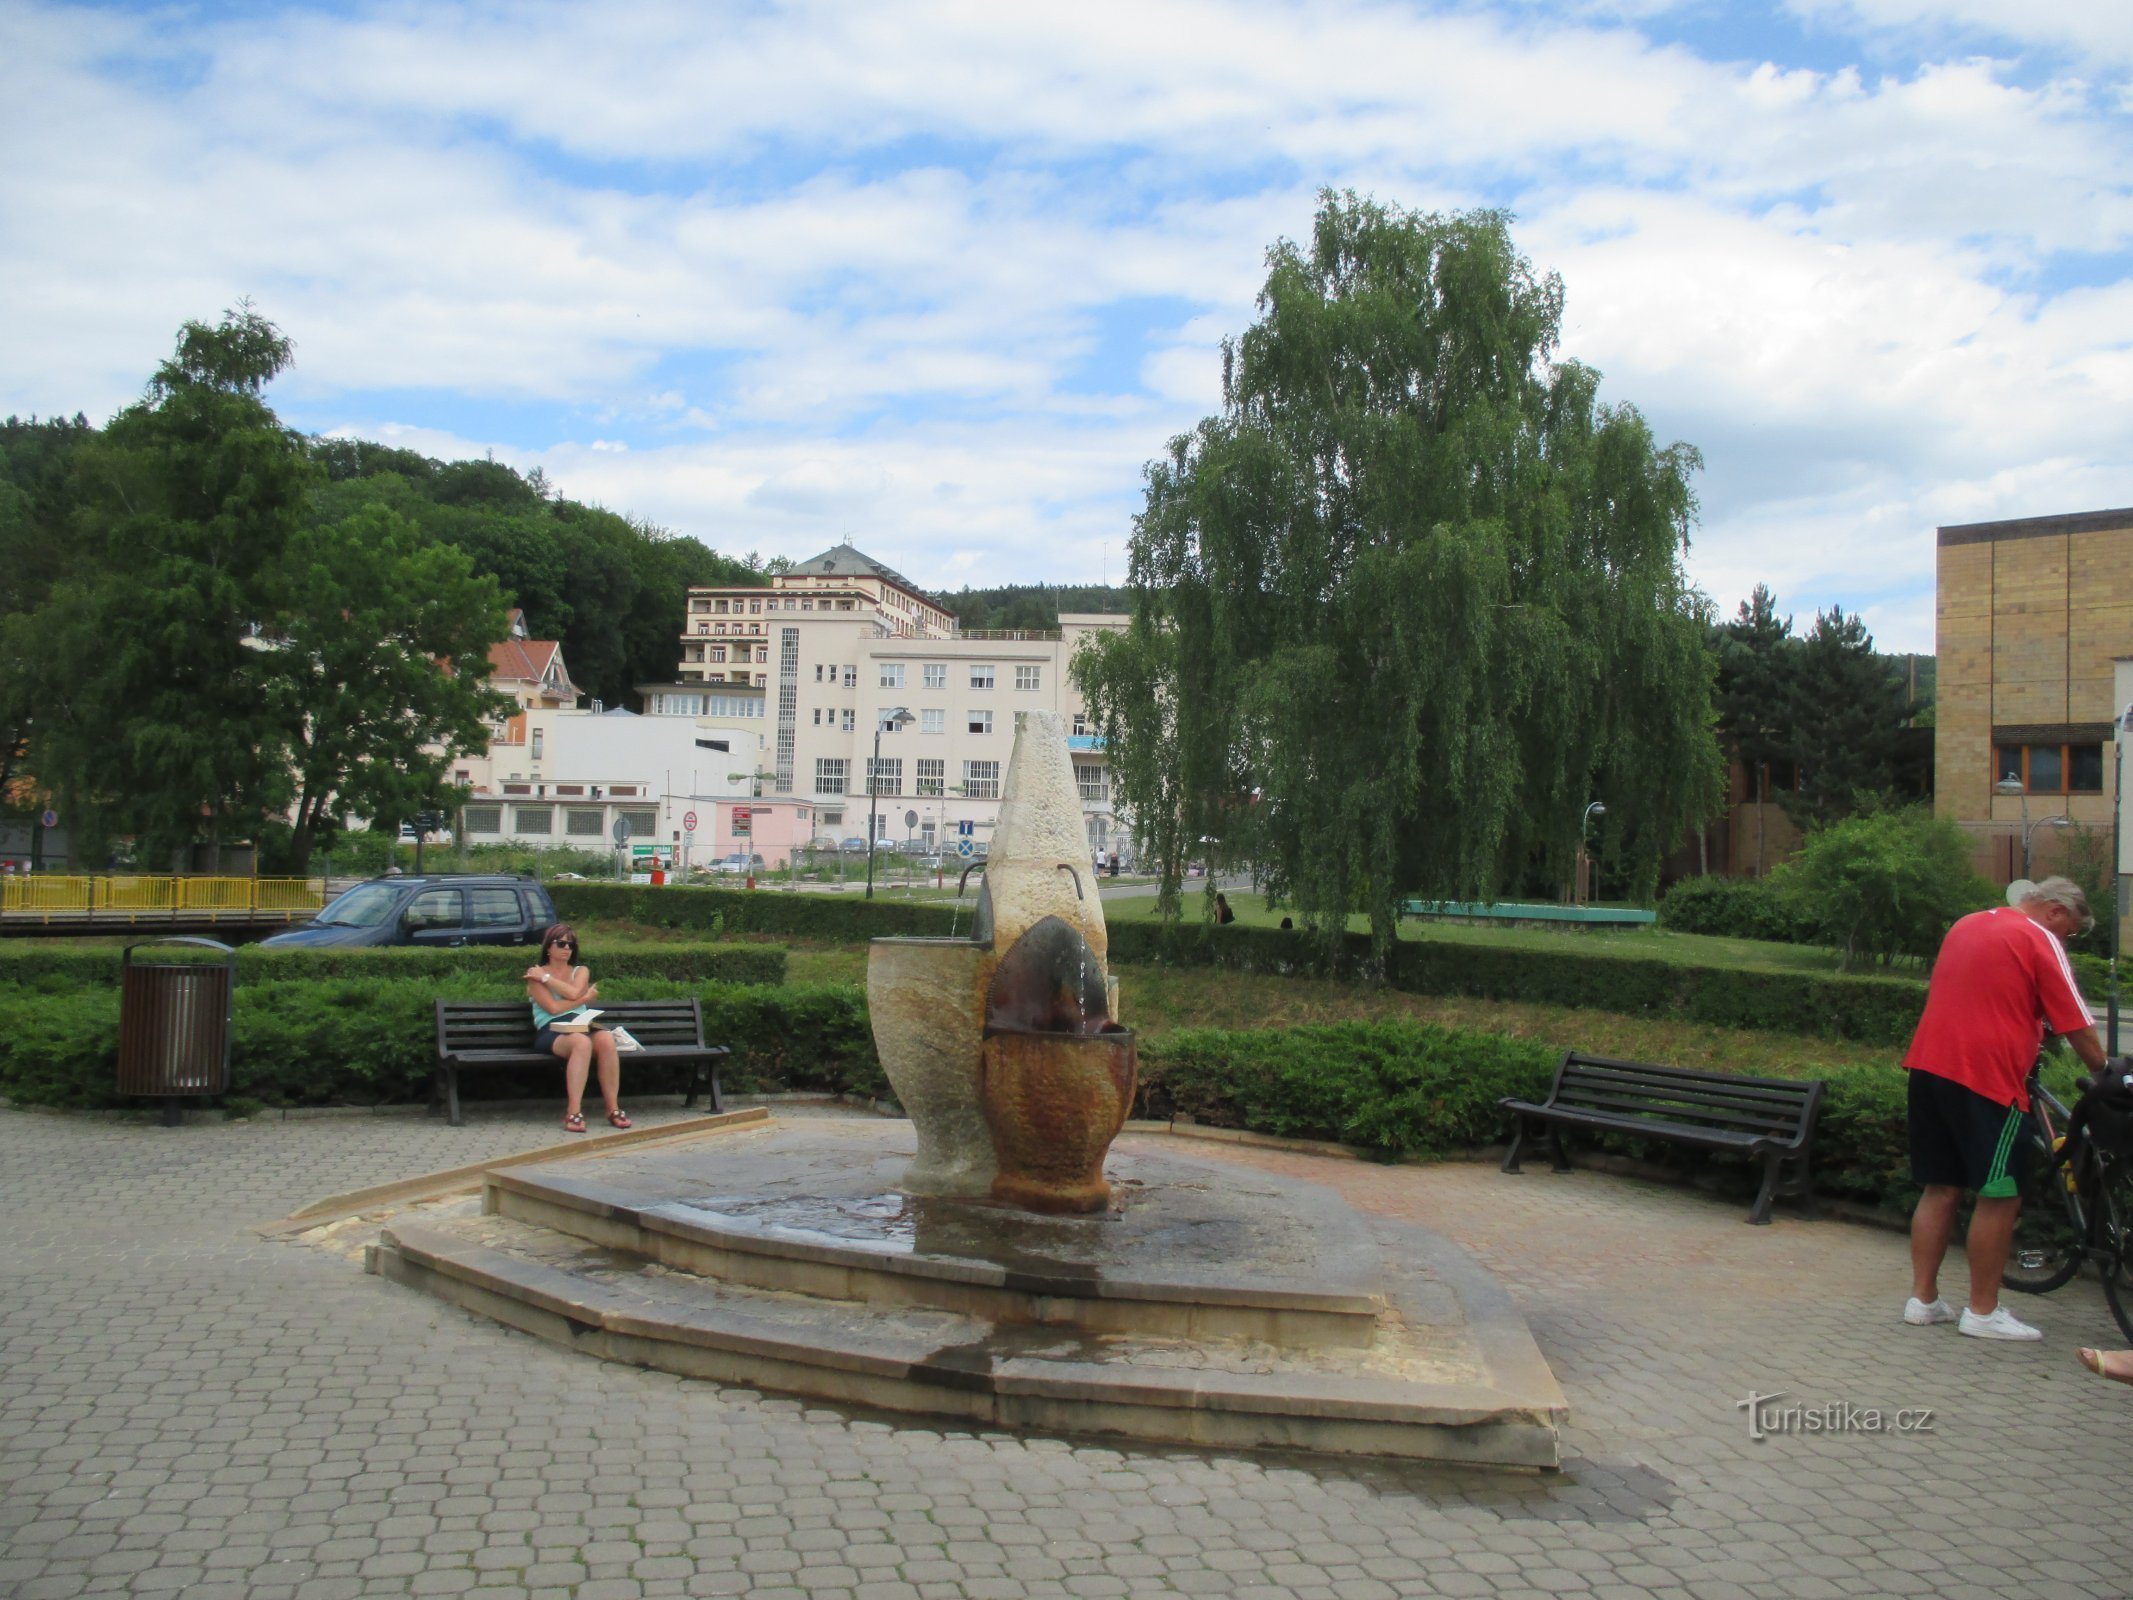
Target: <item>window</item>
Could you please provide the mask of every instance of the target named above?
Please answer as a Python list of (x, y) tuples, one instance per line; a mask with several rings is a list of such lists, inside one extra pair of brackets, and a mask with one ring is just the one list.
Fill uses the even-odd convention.
[(534, 729), (531, 733), (531, 759), (536, 760), (542, 759), (544, 747), (544, 729)]
[(404, 921), (410, 931), (440, 928), (456, 928), (462, 925), (461, 895), (458, 889), (428, 889), (417, 895), (409, 905)]
[(1036, 665), (1018, 665), (1015, 670), (1016, 677), (1015, 686), (1018, 691), (1035, 691), (1041, 688), (1041, 668)]
[(844, 819), (842, 808), (818, 809), (817, 820), (823, 828), (834, 829), (842, 826)]
[(767, 646), (756, 648), (754, 660), (759, 664), (767, 664), (769, 659)]
[(927, 689), (945, 689), (947, 677), (947, 663), (925, 663), (922, 667), (922, 686)]
[(822, 722), (822, 708), (816, 707), (813, 712), (813, 725), (820, 726)]
[(901, 663), (881, 663), (879, 670), (879, 687), (891, 689), (902, 689), (905, 685), (905, 666)]
[(577, 837), (598, 839), (606, 832), (603, 813), (600, 809), (574, 807), (565, 809), (566, 835)]
[(760, 614), (762, 609), (761, 600), (751, 600), (749, 603), (749, 610), (751, 614)]
[(847, 707), (842, 709), (840, 726), (842, 731), (850, 732), (855, 730), (855, 712), (853, 708)]
[(993, 726), (991, 710), (973, 710), (967, 713), (967, 731), (972, 734), (990, 734)]
[(514, 808), (514, 831), (520, 834), (550, 835), (553, 830), (553, 808), (546, 806), (521, 806)]
[(995, 760), (982, 761), (964, 761), (963, 766), (965, 796), (977, 799), (997, 799), (999, 794), (1000, 776), (1000, 763)]
[(724, 664), (727, 660), (727, 651), (725, 646), (719, 645), (709, 647), (708, 658), (710, 662)]
[(1073, 765), (1079, 797), (1085, 802), (1101, 804), (1108, 801), (1107, 767), (1099, 763), (1077, 763)]
[(624, 809), (618, 814), (630, 823), (632, 840), (647, 841), (656, 838), (659, 828), (659, 821), (656, 809)]
[(2025, 794), (2093, 794), (2103, 792), (2103, 748), (2100, 743), (2050, 743), (2002, 744), (1996, 748), (1995, 767), (2001, 779), (2011, 775), (2022, 782)]
[(823, 681), (824, 675), (824, 669), (823, 665), (819, 663), (815, 665), (815, 681), (819, 683)]
[(943, 759), (919, 758), (916, 764), (916, 794), (922, 797), (943, 795), (945, 790), (945, 763)]
[(969, 688), (988, 690), (995, 686), (995, 667), (989, 664), (981, 665), (973, 665), (969, 669)]
[(848, 665), (843, 668), (842, 679), (842, 686), (848, 689), (856, 687), (857, 679), (857, 666)]
[(920, 714), (921, 733), (927, 735), (940, 735), (945, 733), (945, 710), (937, 709), (923, 709)]
[(1072, 735), (1077, 736), (1086, 736), (1088, 731), (1086, 714), (1077, 712), (1072, 719)]
[(511, 888), (471, 888), (466, 891), (469, 925), (476, 929), (519, 928), (523, 920), (518, 894)]
[(902, 758), (883, 758), (877, 759), (869, 758), (870, 794), (892, 796), (902, 793)]
[(584, 792), (584, 785), (576, 785), (556, 784), (553, 791), (558, 796), (582, 796)]
[(842, 795), (846, 793), (847, 760), (840, 758), (816, 758), (816, 770), (815, 789), (818, 794), (829, 795)]
[(465, 831), (471, 834), (500, 834), (502, 825), (502, 807), (493, 805), (470, 805), (463, 809), (463, 822)]

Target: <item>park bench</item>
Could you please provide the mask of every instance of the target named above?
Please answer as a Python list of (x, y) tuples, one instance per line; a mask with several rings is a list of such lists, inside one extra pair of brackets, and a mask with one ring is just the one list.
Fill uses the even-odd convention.
[[(452, 1126), (462, 1125), (457, 1076), (463, 1070), (498, 1068), (553, 1068), (560, 1058), (537, 1047), (528, 1001), (473, 1002), (440, 1000), (436, 1002), (436, 1096), (447, 1105)], [(705, 1045), (700, 1000), (692, 999), (627, 1001), (600, 1004), (601, 1023), (624, 1026), (642, 1048), (623, 1054), (624, 1065), (679, 1063), (690, 1068), (685, 1106), (694, 1106), (698, 1094), (707, 1092), (713, 1112), (725, 1109), (716, 1062), (730, 1053), (726, 1047)]]
[(1822, 1082), (1751, 1077), (1591, 1057), (1572, 1052), (1564, 1054), (1545, 1103), (1506, 1098), (1499, 1105), (1517, 1115), (1517, 1126), (1500, 1170), (1515, 1174), (1528, 1135), (1546, 1126), (1556, 1171), (1569, 1170), (1561, 1132), (1568, 1127), (1584, 1128), (1715, 1150), (1735, 1151), (1762, 1166), (1762, 1185), (1747, 1221), (1768, 1224), (1773, 1199), (1781, 1194), (1811, 1202), (1811, 1141), (1824, 1090)]

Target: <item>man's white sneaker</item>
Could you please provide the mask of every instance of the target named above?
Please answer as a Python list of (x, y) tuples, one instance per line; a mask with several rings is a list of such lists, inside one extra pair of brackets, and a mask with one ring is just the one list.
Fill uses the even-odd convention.
[(1957, 1311), (1944, 1300), (1937, 1299), (1929, 1304), (1913, 1296), (1908, 1300), (1903, 1313), (1903, 1321), (1907, 1324), (1917, 1326), (1943, 1324), (1957, 1320)]
[(2005, 1341), (2033, 1341), (2042, 1339), (2041, 1331), (2018, 1320), (2003, 1305), (1982, 1317), (1967, 1308), (1960, 1315), (1959, 1332), (1966, 1336)]

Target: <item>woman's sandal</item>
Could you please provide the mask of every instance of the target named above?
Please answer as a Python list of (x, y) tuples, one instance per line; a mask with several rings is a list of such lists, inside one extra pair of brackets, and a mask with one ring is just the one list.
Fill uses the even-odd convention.
[(607, 1120), (614, 1127), (618, 1129), (630, 1129), (633, 1125), (629, 1117), (623, 1112), (618, 1109), (607, 1113)]
[(2133, 1351), (2105, 1351), (2084, 1347), (2078, 1351), (2078, 1358), (2084, 1366), (2100, 1376), (2123, 1383), (2133, 1384)]
[(587, 1131), (587, 1126), (582, 1113), (574, 1112), (567, 1115), (563, 1121), (562, 1125), (565, 1131), (576, 1133), (583, 1133)]

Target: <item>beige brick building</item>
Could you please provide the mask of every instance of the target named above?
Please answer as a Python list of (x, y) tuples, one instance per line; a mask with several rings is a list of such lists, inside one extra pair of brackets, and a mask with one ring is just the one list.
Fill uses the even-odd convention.
[[(1943, 527), (1938, 530), (1936, 809), (1978, 833), (1980, 867), (2005, 882), (2020, 872), (2024, 807), (2031, 824), (2033, 873), (2059, 866), (2084, 828), (2108, 837), (2114, 815), (2114, 722), (2133, 689), (2133, 508)], [(2010, 775), (2021, 782), (2020, 794), (1999, 794), (1995, 786)], [(2064, 816), (2080, 828), (2059, 827), (2048, 819)]]

